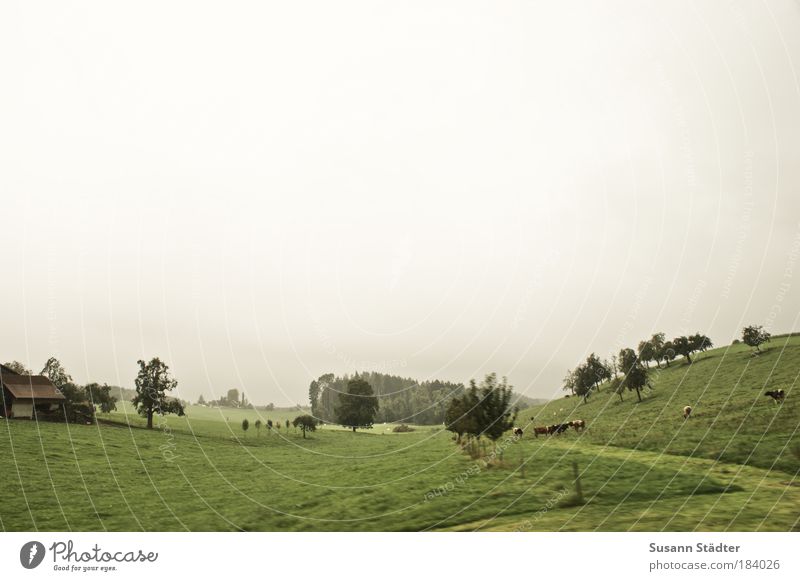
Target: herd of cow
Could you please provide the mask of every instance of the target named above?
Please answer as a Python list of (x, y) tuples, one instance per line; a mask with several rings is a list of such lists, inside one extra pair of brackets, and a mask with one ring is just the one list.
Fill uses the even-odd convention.
[[(586, 424), (584, 420), (579, 419), (564, 423), (556, 424), (545, 426), (538, 426), (533, 428), (534, 437), (541, 435), (559, 435), (565, 432), (571, 427), (578, 431), (584, 431)], [(767, 391), (764, 395), (770, 397), (777, 403), (782, 403), (785, 398), (785, 391), (782, 389), (771, 391)], [(683, 415), (684, 419), (688, 419), (692, 412), (692, 407), (687, 405), (683, 409)], [(523, 436), (523, 429), (519, 427), (513, 427), (513, 433), (515, 437), (520, 438)]]
[[(575, 431), (583, 431), (586, 425), (585, 421), (581, 419), (577, 419), (569, 422), (544, 426), (538, 426), (533, 428), (534, 437), (541, 435), (559, 435), (567, 431), (571, 427), (575, 429)], [(513, 430), (514, 437), (523, 437), (523, 429), (516, 426)]]

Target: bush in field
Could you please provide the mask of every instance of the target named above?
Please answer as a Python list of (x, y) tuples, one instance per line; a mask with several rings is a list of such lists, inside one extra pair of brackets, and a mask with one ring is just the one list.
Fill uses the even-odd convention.
[(246, 433), (249, 428), (249, 422), (246, 418), (242, 420), (242, 422), (241, 426), (243, 431), (244, 431), (246, 437)]
[(257, 421), (256, 419), (255, 425), (257, 432), (257, 437), (260, 436), (260, 430), (262, 426), (262, 422), (259, 418)]
[(395, 433), (403, 433), (416, 431), (411, 427), (405, 424), (400, 424), (402, 425), (395, 426), (392, 431)]

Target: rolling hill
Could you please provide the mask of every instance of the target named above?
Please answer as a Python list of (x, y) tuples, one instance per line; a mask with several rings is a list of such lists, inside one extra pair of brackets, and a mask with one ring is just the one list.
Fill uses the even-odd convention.
[[(3, 487), (9, 502), (0, 503), (0, 530), (134, 530), (580, 530), (703, 530), (798, 530), (800, 498), (797, 449), (800, 412), (794, 387), (800, 363), (800, 338), (774, 340), (764, 354), (756, 357), (744, 346), (707, 351), (688, 366), (677, 360), (665, 371), (652, 370), (653, 390), (645, 393), (643, 403), (628, 393), (623, 401), (603, 387), (585, 403), (575, 398), (558, 399), (520, 412), (519, 420), (526, 429), (522, 439), (505, 438), (498, 442), (496, 454), (484, 443), (484, 459), (472, 460), (441, 427), (419, 427), (411, 433), (392, 433), (389, 425), (355, 433), (325, 425), (306, 439), (294, 429), (258, 433), (241, 431), (241, 422), (253, 410), (191, 410), (188, 418), (166, 417), (158, 430), (142, 429), (141, 418), (125, 415), (127, 406), (94, 425), (68, 425), (17, 420), (0, 420)], [(587, 430), (548, 437), (533, 438), (531, 426), (577, 419), (587, 420)], [(768, 388), (784, 388), (788, 398), (779, 406), (762, 394)], [(686, 422), (680, 410), (688, 403), (696, 410)], [(579, 475), (582, 498), (578, 497), (574, 473)]]

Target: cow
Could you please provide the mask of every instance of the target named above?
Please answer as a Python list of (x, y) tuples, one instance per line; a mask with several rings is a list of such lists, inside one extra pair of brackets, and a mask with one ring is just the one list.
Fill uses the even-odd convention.
[(785, 393), (783, 389), (779, 389), (777, 390), (768, 391), (763, 395), (773, 398), (776, 404), (783, 402), (785, 398)]
[(549, 434), (549, 430), (547, 426), (537, 426), (539, 427), (534, 427), (533, 432), (534, 430), (534, 436), (538, 438), (539, 433), (540, 434), (545, 435)]
[(518, 438), (521, 438), (523, 435), (523, 429), (518, 427), (514, 427), (513, 430), (513, 435)]
[(570, 422), (571, 426), (577, 431), (583, 431), (585, 428), (585, 421), (581, 419), (577, 419)]
[(559, 435), (568, 430), (571, 424), (569, 423), (563, 423), (561, 424), (554, 424), (548, 427), (548, 434), (553, 435)]
[(692, 407), (687, 405), (683, 409), (683, 413), (684, 419), (688, 419), (692, 411)]

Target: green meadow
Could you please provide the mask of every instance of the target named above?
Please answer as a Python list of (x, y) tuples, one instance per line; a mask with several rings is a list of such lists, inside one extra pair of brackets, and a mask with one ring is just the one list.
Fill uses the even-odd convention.
[[(495, 455), (486, 444), (483, 459), (473, 459), (459, 448), (441, 427), (419, 426), (411, 433), (394, 433), (385, 425), (354, 433), (335, 426), (323, 426), (305, 439), (294, 428), (256, 432), (255, 419), (284, 420), (302, 412), (276, 412), (190, 407), (186, 418), (166, 416), (150, 431), (128, 407), (100, 416), (97, 425), (69, 425), (19, 420), (0, 420), (0, 448), (3, 452), (2, 483), (7, 501), (0, 504), (0, 530), (217, 531), (359, 531), (482, 530), (559, 531), (629, 530), (772, 531), (800, 530), (800, 437), (800, 410), (794, 388), (800, 367), (800, 338), (774, 339), (760, 357), (741, 345), (707, 351), (688, 365), (678, 359), (665, 370), (651, 369), (653, 390), (646, 390), (639, 404), (634, 393), (624, 393), (624, 401), (603, 386), (586, 401), (565, 397), (520, 412), (517, 423), (526, 430), (521, 440), (500, 439)], [(587, 423), (585, 432), (534, 438), (532, 427), (581, 418)], [(762, 392), (781, 387), (787, 392), (786, 402), (777, 405)], [(685, 404), (695, 409), (688, 421), (681, 414)], [(240, 427), (244, 417), (252, 424), (245, 434)]]

